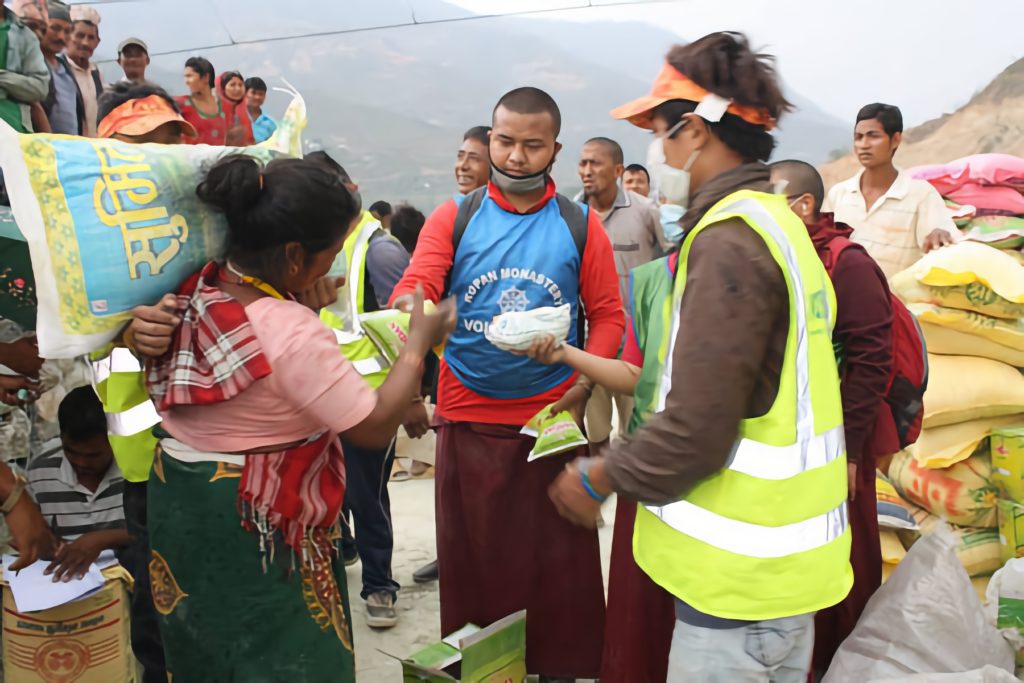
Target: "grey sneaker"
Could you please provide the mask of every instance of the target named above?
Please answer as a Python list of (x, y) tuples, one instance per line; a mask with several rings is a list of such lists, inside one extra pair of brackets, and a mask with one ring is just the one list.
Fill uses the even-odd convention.
[(371, 628), (386, 629), (394, 627), (397, 623), (398, 619), (396, 611), (394, 607), (394, 597), (390, 594), (384, 591), (369, 595), (366, 600), (367, 623)]

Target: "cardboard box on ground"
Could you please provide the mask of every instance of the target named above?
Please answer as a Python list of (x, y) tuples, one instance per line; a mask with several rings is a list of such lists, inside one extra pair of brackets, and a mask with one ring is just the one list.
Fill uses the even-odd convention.
[(524, 609), (483, 628), (470, 624), (443, 639), (403, 659), (389, 653), (384, 653), (401, 660), (404, 683), (447, 683), (453, 681), (464, 683), (521, 683), (526, 680), (526, 613)]
[(49, 609), (25, 614), (18, 612), (10, 587), (3, 583), (3, 681), (7, 683), (137, 683), (136, 666), (130, 642), (129, 595), (131, 577), (122, 567), (114, 566), (103, 571), (107, 583), (97, 592), (85, 598)]

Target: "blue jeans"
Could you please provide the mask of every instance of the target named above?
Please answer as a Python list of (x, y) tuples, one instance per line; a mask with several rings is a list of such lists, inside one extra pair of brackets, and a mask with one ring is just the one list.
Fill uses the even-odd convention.
[(667, 683), (686, 683), (694, 680), (703, 683), (805, 683), (808, 677), (814, 641), (814, 614), (796, 616), (753, 623), (747, 626), (730, 629), (712, 629), (693, 626), (677, 620), (672, 640)]
[(342, 441), (346, 465), (346, 488), (344, 504), (344, 515), (351, 513), (354, 524), (354, 542), (360, 558), (362, 571), (362, 599), (378, 592), (386, 592), (395, 597), (400, 587), (392, 577), (391, 566), (394, 542), (389, 496), (387, 487), (395, 455), (395, 443), (385, 450), (367, 450)]

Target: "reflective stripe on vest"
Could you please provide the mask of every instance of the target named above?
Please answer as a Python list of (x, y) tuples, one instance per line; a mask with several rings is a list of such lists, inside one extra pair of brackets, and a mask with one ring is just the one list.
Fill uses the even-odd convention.
[(115, 347), (104, 357), (90, 359), (90, 365), (94, 387), (104, 407), (110, 443), (119, 467), (128, 482), (143, 482), (147, 480), (153, 459), (156, 440), (150, 429), (162, 421), (147, 393), (144, 380), (144, 368), (137, 358), (126, 348)]
[(116, 413), (107, 413), (106, 418), (108, 430), (111, 434), (118, 436), (131, 436), (147, 430), (160, 423), (161, 419), (152, 401), (148, 400), (129, 409)]
[(843, 425), (834, 428), (823, 434), (806, 436), (798, 443), (786, 446), (775, 446), (744, 439), (739, 440), (735, 446), (728, 465), (728, 469), (761, 479), (774, 480), (788, 479), (806, 471), (824, 466), (845, 452), (845, 434)]
[[(797, 258), (787, 237), (758, 200), (747, 198), (722, 208), (721, 212), (744, 214), (754, 219), (771, 237), (780, 251), (789, 274), (793, 293), (789, 302), (790, 310), (795, 312), (797, 348), (795, 354), (797, 397), (797, 441), (793, 444), (780, 447), (741, 438), (734, 446), (727, 468), (758, 478), (777, 480), (788, 479), (808, 470), (825, 465), (845, 453), (845, 432), (842, 424), (820, 435), (815, 434), (813, 412), (811, 405), (805, 291)], [(661, 388), (659, 393), (658, 412), (664, 410), (667, 396), (671, 387), (672, 357), (679, 326), (679, 308), (674, 306), (672, 324)], [(826, 303), (824, 315), (834, 326), (834, 316)], [(654, 513), (658, 507), (648, 506)]]
[(114, 347), (110, 354), (99, 360), (91, 361), (92, 368), (95, 381), (98, 384), (108, 379), (111, 373), (120, 372), (143, 372), (143, 366), (139, 361), (128, 349), (120, 347)]
[(735, 554), (761, 558), (776, 558), (812, 550), (822, 545), (824, 539), (832, 540), (840, 536), (846, 529), (848, 522), (848, 515), (845, 503), (821, 515), (785, 526), (771, 527), (743, 522), (718, 515), (686, 501), (679, 501), (670, 505), (657, 508), (648, 507), (663, 521), (677, 530), (705, 543)]
[[(671, 383), (674, 344), (679, 332), (679, 306), (685, 295), (686, 261), (695, 235), (711, 225), (737, 216), (746, 222), (765, 243), (784, 275), (789, 296), (790, 330), (777, 399), (766, 414), (741, 421), (738, 438), (724, 469), (699, 483), (682, 500), (662, 506), (642, 506), (638, 513), (634, 535), (634, 554), (639, 565), (660, 585), (701, 611), (724, 618), (760, 620), (811, 612), (835, 604), (844, 597), (853, 581), (849, 561), (850, 536), (846, 498), (845, 441), (837, 376), (830, 338), (834, 322), (834, 292), (805, 232), (781, 199), (744, 190), (724, 199), (703, 218), (684, 242), (664, 341), (659, 351), (663, 372), (657, 399), (658, 411), (664, 410)], [(822, 278), (816, 284), (807, 277)]]
[(363, 219), (352, 235), (346, 239), (343, 250), (338, 257), (346, 260), (346, 281), (338, 295), (346, 300), (347, 308), (343, 316), (337, 311), (327, 307), (321, 310), (320, 319), (332, 329), (344, 355), (352, 363), (355, 370), (374, 388), (382, 384), (391, 366), (363, 330), (358, 317), (364, 313), (365, 277), (366, 256), (371, 237), (381, 228), (380, 223), (365, 213)]
[[(127, 349), (122, 347), (114, 347), (110, 354), (100, 359), (90, 361), (93, 377), (94, 385), (104, 404), (108, 429), (111, 434), (124, 437), (131, 436), (147, 430), (160, 423), (161, 419), (154, 405), (143, 389), (137, 396), (126, 396), (111, 397), (106, 395), (111, 377), (114, 373), (140, 375), (144, 372), (141, 362)], [(123, 405), (128, 402), (133, 402), (133, 406), (117, 411), (107, 410), (112, 405)], [(121, 399), (115, 402), (114, 398)]]

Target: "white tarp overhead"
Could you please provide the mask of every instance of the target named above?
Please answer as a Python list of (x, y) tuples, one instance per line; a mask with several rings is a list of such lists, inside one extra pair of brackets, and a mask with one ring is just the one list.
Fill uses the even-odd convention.
[(102, 16), (101, 35), (111, 37), (100, 45), (96, 53), (97, 62), (116, 59), (116, 37), (137, 36), (147, 41), (152, 55), (187, 53), (219, 47), (314, 36), (322, 36), (421, 24), (475, 20), (492, 17), (570, 10), (584, 11), (593, 7), (669, 1), (665, 0), (462, 0), (458, 5), (436, 0), (381, 0), (330, 2), (306, 0), (152, 0), (96, 0), (85, 3), (96, 7)]

